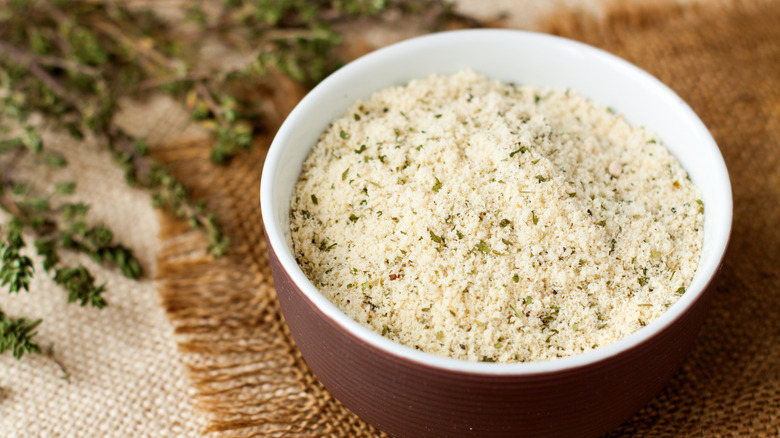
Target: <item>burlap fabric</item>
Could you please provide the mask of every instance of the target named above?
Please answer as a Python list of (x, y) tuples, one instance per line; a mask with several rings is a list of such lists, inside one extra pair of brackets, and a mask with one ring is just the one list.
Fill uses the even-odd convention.
[[(36, 339), (44, 347), (53, 345), (55, 356), (70, 372), (70, 382), (65, 381), (55, 362), (41, 355), (26, 356), (19, 362), (7, 353), (0, 356), (0, 437), (117, 437), (200, 436), (207, 419), (194, 410), (194, 390), (188, 383), (167, 315), (160, 305), (155, 282), (159, 224), (147, 193), (129, 188), (109, 153), (90, 141), (77, 142), (66, 136), (50, 133), (43, 138), (47, 148), (62, 152), (70, 164), (60, 171), (45, 173), (29, 161), (14, 171), (25, 173), (30, 179), (41, 178), (52, 181), (77, 181), (78, 188), (73, 200), (87, 202), (92, 205), (88, 218), (92, 221), (109, 225), (118, 241), (132, 248), (144, 271), (144, 278), (139, 281), (128, 280), (116, 271), (97, 266), (87, 257), (61, 254), (69, 264), (83, 263), (95, 274), (96, 280), (107, 284), (107, 307), (99, 310), (66, 303), (68, 295), (42, 272), (41, 260), (35, 260), (39, 271), (28, 293), (10, 296), (3, 290), (0, 294), (0, 306), (10, 315), (44, 319)], [(127, 124), (148, 133), (155, 142), (168, 141), (181, 132), (189, 117), (179, 108), (180, 123), (178, 131), (170, 131), (170, 124), (149, 123), (148, 119), (123, 116)], [(171, 102), (157, 99), (146, 103), (163, 111), (176, 108)], [(143, 114), (145, 108), (138, 108), (137, 114)]]
[[(140, 255), (147, 272), (159, 277), (159, 302), (152, 282), (131, 283), (104, 271), (101, 278), (110, 281), (109, 307), (100, 312), (64, 305), (63, 293), (42, 280), (29, 296), (10, 299), (0, 296), (0, 304), (9, 312), (44, 317), (40, 338), (61, 347), (56, 353), (73, 374), (70, 385), (60, 379), (55, 365), (41, 356), (18, 363), (5, 354), (0, 362), (0, 436), (190, 436), (202, 433), (231, 436), (371, 436), (382, 435), (341, 406), (318, 382), (299, 355), (280, 315), (266, 256), (258, 201), (261, 166), (271, 133), (226, 168), (215, 168), (208, 163), (209, 144), (200, 132), (187, 128), (187, 115), (171, 101), (155, 100), (123, 116), (127, 128), (150, 138), (157, 158), (168, 163), (196, 196), (205, 198), (221, 216), (226, 234), (233, 241), (232, 253), (216, 262), (205, 255), (206, 242), (200, 234), (164, 215), (158, 224), (144, 194), (127, 189), (107, 156), (88, 149), (88, 158), (77, 158), (75, 176), (81, 182), (78, 196), (95, 201), (95, 219), (106, 222)], [(735, 209), (733, 237), (712, 309), (690, 358), (660, 395), (610, 436), (780, 436), (780, 269), (776, 265), (780, 255), (780, 162), (780, 2), (773, 0), (716, 0), (679, 4), (650, 0), (577, 13), (565, 8), (550, 14), (541, 29), (603, 47), (653, 73), (687, 100), (711, 130), (725, 156), (734, 189)], [(304, 92), (293, 83), (282, 81), (265, 91), (277, 114), (276, 125)], [(509, 17), (483, 16), (500, 25), (518, 26), (517, 16), (528, 2), (497, 1)], [(382, 38), (349, 45), (345, 50), (351, 57), (388, 41)], [(407, 29), (391, 37), (408, 37), (415, 31)], [(575, 1), (559, 0), (554, 4), (570, 6)], [(73, 151), (76, 146), (64, 143), (57, 146)]]

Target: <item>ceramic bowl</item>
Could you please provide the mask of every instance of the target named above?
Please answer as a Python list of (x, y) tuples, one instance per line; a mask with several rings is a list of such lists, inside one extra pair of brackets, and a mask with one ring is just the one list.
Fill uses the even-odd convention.
[[(714, 293), (714, 285), (729, 239), (732, 217), (731, 187), (724, 161), (710, 133), (689, 106), (667, 86), (632, 64), (593, 47), (559, 37), (520, 31), (498, 30), (469, 30), (433, 34), (397, 43), (353, 61), (324, 80), (297, 105), (277, 132), (264, 165), (261, 186), (261, 205), (272, 270), (284, 317), (306, 362), (328, 390), (350, 410), (378, 428), (395, 436), (588, 437), (603, 434), (626, 420), (656, 395), (680, 366), (695, 341)], [(469, 68), (496, 80), (540, 87), (569, 88), (624, 115), (631, 124), (644, 126), (657, 133), (703, 193), (705, 209), (703, 250), (697, 272), (685, 294), (658, 319), (618, 342), (578, 355), (549, 361), (505, 364), (471, 362), (435, 356), (400, 345), (356, 323), (329, 302), (310, 282), (294, 260), (289, 227), (289, 201), (308, 152), (331, 121), (342, 115), (355, 100), (369, 97), (372, 92), (433, 74), (450, 74)]]

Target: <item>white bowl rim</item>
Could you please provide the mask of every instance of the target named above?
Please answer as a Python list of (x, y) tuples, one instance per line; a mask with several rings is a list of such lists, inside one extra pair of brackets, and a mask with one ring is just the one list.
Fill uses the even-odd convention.
[[(608, 359), (639, 346), (663, 331), (688, 311), (710, 285), (722, 263), (730, 236), (733, 210), (732, 191), (725, 163), (714, 140), (704, 124), (688, 105), (672, 90), (653, 76), (625, 60), (595, 47), (561, 37), (529, 31), (502, 29), (473, 29), (442, 32), (411, 38), (374, 51), (349, 63), (325, 79), (304, 97), (287, 117), (274, 138), (264, 163), (261, 179), (261, 209), (268, 243), (275, 253), (279, 262), (294, 283), (321, 312), (352, 335), (388, 354), (426, 366), (449, 371), (483, 375), (524, 376), (558, 372), (591, 365)], [(310, 105), (333, 83), (335, 77), (397, 55), (408, 46), (432, 44), (454, 37), (471, 39), (512, 37), (524, 39), (529, 43), (538, 42), (567, 45), (601, 62), (609, 63), (622, 71), (633, 75), (670, 101), (674, 102), (700, 133), (707, 147), (714, 150), (710, 171), (718, 175), (722, 202), (718, 212), (705, 211), (705, 215), (717, 214), (722, 220), (716, 235), (709, 262), (699, 265), (696, 276), (684, 295), (658, 318), (634, 333), (611, 344), (579, 354), (551, 360), (513, 363), (495, 363), (475, 362), (444, 357), (416, 350), (386, 338), (351, 319), (320, 293), (301, 270), (287, 246), (280, 224), (273, 220), (276, 207), (274, 202), (272, 177), (281, 162), (283, 148), (295, 127), (303, 107)]]

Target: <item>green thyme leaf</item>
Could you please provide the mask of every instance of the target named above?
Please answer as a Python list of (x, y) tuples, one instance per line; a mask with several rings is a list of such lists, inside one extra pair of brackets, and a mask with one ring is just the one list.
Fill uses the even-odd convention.
[(10, 318), (0, 309), (0, 355), (9, 350), (16, 359), (20, 359), (25, 353), (29, 354), (42, 352), (39, 346), (33, 339), (37, 333), (36, 329), (41, 323), (42, 319), (32, 320), (25, 318)]
[(56, 194), (72, 194), (75, 190), (76, 186), (76, 182), (65, 182), (63, 183), (59, 183), (55, 185), (54, 190)]
[(43, 155), (43, 162), (53, 167), (59, 168), (63, 167), (67, 164), (67, 160), (62, 154), (55, 152), (49, 152)]

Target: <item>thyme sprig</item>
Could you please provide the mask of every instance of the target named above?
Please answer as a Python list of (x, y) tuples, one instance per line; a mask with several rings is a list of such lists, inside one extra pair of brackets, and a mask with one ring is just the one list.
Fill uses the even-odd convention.
[[(336, 50), (343, 40), (337, 28), (350, 20), (366, 19), (393, 10), (406, 14), (428, 13), (437, 24), (452, 11), (444, 0), (269, 0), (195, 0), (186, 4), (186, 22), (165, 20), (148, 8), (135, 7), (129, 2), (100, 2), (92, 0), (0, 0), (0, 207), (11, 219), (0, 227), (0, 284), (13, 294), (28, 290), (35, 273), (45, 272), (67, 292), (67, 301), (99, 308), (106, 306), (105, 288), (84, 265), (67, 263), (61, 255), (65, 251), (82, 253), (134, 280), (143, 273), (131, 250), (116, 241), (109, 227), (89, 223), (87, 204), (61, 200), (78, 189), (73, 181), (50, 184), (22, 180), (15, 169), (31, 157), (47, 169), (67, 166), (67, 157), (50, 149), (44, 140), (43, 131), (60, 130), (77, 139), (86, 139), (111, 152), (129, 184), (149, 191), (153, 204), (206, 233), (211, 255), (222, 256), (229, 245), (219, 226), (219, 221), (203, 204), (192, 199), (183, 185), (161, 164), (154, 160), (144, 139), (128, 134), (118, 125), (116, 115), (123, 98), (141, 99), (153, 92), (166, 92), (190, 111), (193, 120), (212, 134), (211, 161), (223, 164), (251, 146), (254, 135), (274, 128), (266, 97), (276, 75), (285, 75), (308, 88), (342, 65)], [(40, 319), (7, 316), (0, 310), (0, 354), (7, 350), (20, 359), (24, 353), (39, 353), (53, 357), (53, 348), (42, 350), (34, 340)], [(203, 62), (202, 47), (215, 42), (227, 52), (238, 55), (238, 61), (211, 66)], [(25, 253), (31, 245), (42, 261), (40, 270)]]

